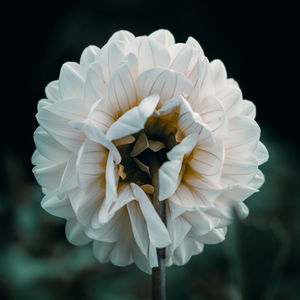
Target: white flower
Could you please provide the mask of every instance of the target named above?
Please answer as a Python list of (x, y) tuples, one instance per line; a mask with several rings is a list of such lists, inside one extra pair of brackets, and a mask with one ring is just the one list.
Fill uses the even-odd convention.
[[(136, 37), (128, 31), (117, 31), (102, 49), (92, 46), (85, 49), (78, 63), (70, 62), (63, 64), (58, 81), (51, 82), (46, 88), (46, 98), (39, 101), (37, 119), (40, 125), (34, 135), (37, 150), (33, 154), (34, 173), (45, 194), (41, 206), (51, 214), (66, 219), (66, 235), (69, 241), (77, 246), (92, 242), (95, 257), (101, 262), (111, 261), (114, 265), (125, 266), (134, 262), (145, 272), (151, 272), (151, 268), (157, 266), (156, 248), (167, 247), (167, 264), (184, 265), (192, 256), (201, 252), (204, 244), (214, 244), (224, 240), (227, 226), (233, 219), (232, 206), (243, 219), (249, 211), (243, 202), (263, 184), (264, 176), (257, 167), (268, 159), (267, 150), (260, 141), (260, 129), (255, 120), (255, 105), (244, 98), (236, 81), (227, 78), (226, 69), (220, 60), (208, 61), (197, 41), (190, 37), (186, 43), (176, 43), (168, 30), (159, 30), (148, 36)], [(163, 223), (152, 205), (153, 189), (149, 167), (150, 155), (158, 156), (162, 164), (159, 171), (159, 200), (165, 201), (167, 213), (167, 225)]]

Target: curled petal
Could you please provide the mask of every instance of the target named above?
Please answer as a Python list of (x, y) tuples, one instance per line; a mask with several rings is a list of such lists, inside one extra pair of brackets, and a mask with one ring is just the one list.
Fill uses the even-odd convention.
[(59, 77), (59, 89), (62, 99), (83, 99), (84, 94), (84, 90), (85, 76), (83, 68), (78, 64), (74, 62), (67, 62), (62, 66)]
[(43, 198), (41, 204), (42, 208), (49, 213), (55, 216), (67, 219), (74, 217), (75, 215), (70, 203), (67, 197), (65, 195), (63, 198), (59, 198), (57, 194), (57, 192), (50, 192), (52, 193), (47, 193)]
[(140, 100), (152, 94), (156, 93), (160, 95), (160, 100), (162, 104), (168, 100), (177, 96), (182, 95), (186, 97), (191, 93), (192, 89), (192, 84), (183, 74), (159, 67), (160, 68), (153, 68), (146, 71), (139, 75), (139, 76), (136, 80), (137, 95)]
[(87, 70), (89, 67), (95, 60), (97, 56), (100, 51), (101, 50), (97, 47), (93, 45), (89, 45), (91, 46), (86, 47), (82, 53), (81, 57), (80, 58), (80, 65), (83, 69)]
[(77, 246), (80, 246), (88, 244), (91, 240), (86, 236), (84, 232), (84, 227), (75, 219), (77, 218), (72, 218), (67, 221), (65, 230), (66, 234), (66, 236), (69, 242)]
[(149, 37), (150, 38), (155, 40), (161, 44), (165, 47), (167, 48), (175, 43), (175, 40), (173, 35), (170, 31), (163, 29), (159, 29), (161, 30), (157, 30), (150, 34)]
[(106, 137), (110, 140), (115, 140), (135, 133), (139, 131), (144, 128), (144, 125), (149, 117), (152, 115), (157, 105), (159, 100), (159, 95), (155, 94), (144, 99), (140, 102), (138, 106), (133, 108), (124, 114), (114, 123), (111, 126), (106, 133)]
[(170, 57), (169, 53), (166, 48), (154, 39), (146, 37), (136, 37), (132, 42), (129, 47), (129, 51), (137, 56), (139, 63), (139, 73), (140, 73), (151, 68), (160, 67), (167, 67), (170, 61)]

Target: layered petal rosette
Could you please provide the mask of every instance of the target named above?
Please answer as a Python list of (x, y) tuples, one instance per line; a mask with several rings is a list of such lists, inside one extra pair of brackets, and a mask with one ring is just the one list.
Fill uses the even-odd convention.
[[(82, 245), (92, 242), (94, 255), (101, 262), (111, 262), (119, 267), (134, 263), (146, 273), (158, 265), (156, 249), (167, 247), (167, 265), (183, 265), (193, 256), (201, 252), (204, 244), (214, 244), (224, 240), (227, 226), (233, 221), (233, 207), (241, 219), (249, 213), (243, 201), (257, 191), (264, 181), (264, 177), (258, 167), (268, 159), (267, 150), (260, 141), (260, 129), (255, 120), (255, 107), (253, 103), (244, 99), (237, 83), (232, 79), (228, 79), (225, 67), (220, 60), (208, 61), (197, 41), (190, 37), (186, 43), (176, 43), (168, 30), (159, 30), (147, 36), (136, 37), (128, 31), (117, 31), (102, 49), (92, 46), (84, 50), (79, 63), (69, 62), (63, 65), (58, 80), (50, 83), (46, 88), (46, 98), (39, 101), (37, 119), (40, 125), (34, 135), (36, 150), (33, 155), (34, 173), (45, 194), (41, 206), (51, 214), (66, 219), (66, 237), (74, 245)], [(166, 205), (166, 225), (162, 222), (153, 205), (153, 189), (150, 164), (153, 157), (159, 160), (159, 199)]]

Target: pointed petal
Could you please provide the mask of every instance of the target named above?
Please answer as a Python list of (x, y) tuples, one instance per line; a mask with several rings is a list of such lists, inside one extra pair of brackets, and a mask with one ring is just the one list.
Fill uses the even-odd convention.
[(167, 48), (175, 43), (175, 40), (173, 35), (170, 31), (163, 29), (159, 29), (161, 30), (157, 30), (150, 34), (149, 37), (150, 38), (155, 40), (165, 47)]
[(149, 199), (142, 189), (138, 186), (132, 182), (131, 187), (134, 195), (139, 203), (141, 210), (146, 221), (149, 235), (150, 242), (156, 247), (161, 248), (166, 247), (171, 242), (170, 239), (169, 234), (165, 226), (155, 210)]
[(156, 93), (160, 95), (160, 101), (162, 104), (168, 100), (177, 96), (182, 95), (186, 97), (191, 93), (192, 89), (192, 84), (183, 74), (166, 69), (162, 68), (152, 68), (140, 74), (136, 80), (137, 95), (139, 99), (143, 99), (149, 95)]
[(86, 236), (84, 232), (84, 227), (75, 219), (77, 218), (72, 218), (67, 221), (65, 230), (66, 236), (69, 242), (77, 246), (82, 246), (88, 244), (91, 240)]
[(61, 100), (61, 95), (59, 89), (59, 82), (60, 81), (56, 80), (51, 82), (46, 86), (45, 91), (45, 93), (50, 102), (52, 102), (53, 103), (58, 101)]
[(135, 133), (139, 131), (144, 128), (144, 125), (149, 117), (151, 116), (155, 109), (157, 105), (159, 100), (159, 95), (155, 94), (144, 99), (140, 102), (138, 106), (133, 108), (121, 116), (107, 131), (106, 136), (109, 140), (113, 140), (121, 138)]
[(51, 193), (47, 193), (43, 198), (41, 204), (42, 208), (49, 213), (55, 216), (67, 219), (74, 217), (75, 215), (72, 208), (70, 203), (66, 196), (62, 198), (57, 197), (57, 192), (53, 192)]
[(62, 66), (59, 77), (59, 88), (62, 99), (83, 99), (83, 96), (85, 77), (83, 68), (78, 64), (74, 62), (67, 62)]

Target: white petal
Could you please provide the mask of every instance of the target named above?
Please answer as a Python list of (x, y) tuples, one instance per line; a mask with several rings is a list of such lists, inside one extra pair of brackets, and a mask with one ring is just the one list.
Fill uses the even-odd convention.
[(80, 58), (80, 64), (86, 71), (90, 65), (91, 64), (94, 62), (97, 56), (100, 51), (101, 50), (97, 47), (93, 45), (89, 45), (91, 46), (86, 47), (83, 52)]
[(254, 177), (257, 171), (257, 160), (252, 158), (247, 161), (238, 161), (226, 159), (225, 160), (223, 168), (222, 180), (226, 183), (230, 184), (235, 183), (248, 184)]
[(152, 115), (157, 105), (159, 100), (159, 95), (155, 94), (144, 99), (140, 102), (138, 106), (133, 108), (121, 116), (107, 131), (106, 136), (110, 140), (114, 140), (130, 135), (139, 131), (144, 128), (144, 125), (149, 117)]
[(59, 77), (59, 88), (62, 99), (83, 99), (84, 84), (85, 80), (84, 71), (82, 67), (78, 64), (74, 62), (67, 62), (62, 66)]
[(216, 244), (221, 242), (225, 240), (226, 230), (227, 232), (226, 228), (217, 228), (219, 229), (214, 229), (205, 235), (202, 236), (197, 239), (200, 242), (206, 244)]
[(263, 173), (258, 169), (257, 172), (250, 182), (248, 184), (249, 186), (257, 189), (261, 187), (265, 181), (265, 178)]
[(225, 85), (225, 86), (218, 90), (217, 95), (221, 102), (224, 107), (227, 117), (230, 118), (240, 114), (242, 111), (242, 103), (243, 98), (242, 93), (239, 87), (232, 85)]
[(139, 63), (139, 73), (141, 73), (148, 69), (156, 67), (167, 67), (170, 61), (170, 57), (169, 53), (166, 48), (158, 42), (153, 39), (146, 37), (136, 37), (130, 45), (129, 52), (131, 52), (137, 56)]
[(150, 242), (156, 247), (161, 248), (166, 247), (171, 241), (167, 230), (161, 219), (158, 215), (149, 199), (142, 189), (137, 185), (132, 183), (131, 186), (132, 190), (137, 201), (139, 202), (140, 208), (146, 221), (149, 235)]
[(61, 162), (63, 163), (54, 164), (50, 164), (43, 166), (36, 166), (33, 168), (33, 172), (38, 183), (43, 187), (50, 191), (56, 190), (59, 187), (61, 178), (65, 168), (66, 164), (65, 162)]
[(166, 199), (171, 196), (176, 190), (179, 183), (179, 176), (182, 165), (182, 161), (180, 160), (175, 160), (171, 161), (167, 161), (163, 163), (159, 170), (159, 200), (161, 201)]
[(115, 145), (110, 141), (98, 127), (97, 124), (96, 124), (89, 122), (84, 125), (83, 129), (87, 137), (91, 140), (102, 145), (106, 148), (111, 152), (116, 163), (119, 164), (121, 161), (121, 157), (119, 152)]
[(51, 193), (47, 193), (43, 198), (41, 204), (42, 208), (48, 212), (49, 213), (55, 216), (67, 219), (74, 217), (75, 215), (72, 208), (70, 203), (67, 197), (60, 198), (57, 196), (57, 192), (53, 192)]
[(233, 118), (229, 121), (229, 125), (230, 135), (224, 141), (225, 148), (227, 157), (234, 160), (243, 160), (251, 156), (257, 147), (259, 141), (260, 133), (260, 129), (257, 123), (252, 119), (248, 117), (244, 116), (238, 116)]
[(75, 219), (77, 218), (72, 218), (67, 221), (65, 230), (66, 234), (66, 236), (69, 242), (77, 246), (80, 246), (88, 244), (91, 240), (85, 235), (83, 226)]
[(136, 84), (137, 94), (139, 99), (143, 99), (149, 95), (156, 93), (160, 95), (160, 100), (162, 104), (168, 100), (175, 97), (182, 95), (186, 97), (191, 93), (192, 89), (192, 84), (183, 74), (166, 69), (162, 68), (153, 68), (146, 71), (139, 75), (139, 76), (136, 80)]
[(109, 38), (108, 43), (110, 42), (119, 40), (125, 42), (127, 44), (131, 42), (135, 37), (132, 33), (126, 30), (121, 30), (116, 32)]
[(107, 93), (104, 99), (107, 103), (106, 105), (108, 106), (114, 116), (119, 116), (123, 114), (131, 108), (136, 105), (137, 99), (135, 87), (133, 79), (131, 73), (127, 64), (122, 64), (118, 66), (112, 75), (111, 79), (108, 84)]
[(111, 77), (111, 76), (120, 62), (124, 59), (124, 52), (126, 44), (124, 41), (120, 40), (115, 40), (109, 43), (108, 43), (102, 48), (97, 56), (96, 61), (98, 61), (102, 68), (105, 82), (108, 83)]
[(202, 236), (206, 234), (214, 228), (216, 227), (219, 222), (219, 219), (215, 217), (211, 216), (200, 210), (195, 210), (191, 211), (188, 211), (184, 213), (184, 217), (191, 225), (191, 230), (189, 234), (189, 236), (193, 238), (193, 239), (197, 239)]
[(59, 81), (57, 80), (51, 82), (46, 86), (45, 91), (47, 98), (53, 103), (58, 101), (61, 100), (61, 95), (59, 89)]
[(218, 59), (216, 59), (212, 61), (209, 66), (210, 67), (212, 80), (214, 84), (217, 89), (221, 87), (226, 84), (227, 78), (227, 72), (225, 67), (222, 61)]
[(173, 35), (170, 31), (163, 29), (159, 29), (161, 30), (157, 30), (150, 34), (149, 37), (150, 38), (155, 40), (161, 44), (165, 47), (168, 47), (174, 44), (175, 42), (174, 36)]
[(60, 194), (62, 192), (66, 192), (74, 188), (78, 185), (76, 178), (76, 171), (75, 167), (76, 161), (76, 155), (74, 154), (72, 154), (69, 159), (61, 179), (59, 190)]
[(77, 177), (78, 183), (81, 189), (86, 190), (92, 185), (98, 182), (99, 188), (103, 188), (100, 183), (104, 181), (105, 166), (107, 160), (108, 150), (101, 145), (90, 140), (86, 138), (86, 140), (81, 147), (79, 151), (76, 163)]
[(97, 260), (102, 263), (108, 263), (111, 252), (115, 245), (115, 243), (111, 243), (95, 241), (93, 243), (93, 253)]
[(255, 119), (256, 115), (256, 107), (253, 102), (252, 102), (248, 100), (243, 100), (242, 103), (242, 113), (243, 115), (251, 117), (253, 119)]
[(131, 223), (132, 231), (136, 242), (141, 252), (145, 255), (147, 255), (149, 240), (146, 223), (143, 215), (140, 210), (138, 206), (138, 204), (133, 201), (127, 204), (127, 208)]
[(66, 100), (63, 100), (45, 108), (47, 110), (58, 116), (59, 116), (68, 120), (81, 120), (87, 117), (88, 113), (88, 107), (87, 107), (85, 102), (81, 99), (70, 99)]
[(209, 127), (214, 134), (215, 137), (223, 137), (228, 135), (228, 124), (226, 116), (223, 105), (221, 103), (216, 96), (210, 96), (208, 97), (203, 98), (199, 106), (200, 115), (203, 120)]
[(84, 95), (85, 101), (87, 101), (89, 107), (91, 105), (100, 99), (105, 95), (106, 89), (106, 85), (105, 83), (101, 65), (97, 62), (94, 62), (89, 68), (87, 73), (86, 80), (84, 88)]
[(206, 175), (210, 176), (220, 174), (224, 160), (224, 153), (225, 155), (223, 143), (222, 139), (217, 139), (215, 146), (211, 147), (204, 147), (200, 144), (195, 148), (189, 161), (189, 166), (200, 174), (205, 176)]
[(69, 158), (70, 154), (70, 152), (49, 135), (46, 131), (39, 126), (35, 131), (34, 134), (34, 138), (35, 144), (38, 150), (43, 156), (49, 160), (56, 162), (64, 162)]
[(174, 264), (179, 265), (183, 265), (187, 263), (193, 255), (201, 253), (203, 250), (203, 244), (200, 243), (188, 237), (186, 237), (184, 241), (181, 244), (174, 252), (173, 256), (173, 260)]
[(66, 119), (58, 116), (54, 114), (48, 110), (41, 110), (36, 116), (37, 119), (40, 125), (57, 141), (67, 149), (72, 152), (77, 152), (83, 141), (84, 137), (82, 133), (77, 130), (75, 130), (68, 124)]
[(172, 253), (180, 244), (181, 244), (184, 239), (191, 228), (191, 226), (183, 217), (179, 217), (173, 220), (172, 221), (170, 216), (169, 215), (167, 219), (168, 221), (168, 228), (170, 236), (172, 242), (170, 246), (169, 246)]
[(264, 163), (269, 159), (269, 155), (267, 150), (263, 143), (259, 141), (256, 149), (254, 154), (257, 160), (258, 160), (258, 164), (260, 165)]
[[(169, 51), (171, 55), (171, 60), (172, 60), (169, 66), (169, 68), (174, 70), (174, 71), (184, 73), (188, 78), (190, 74), (191, 74), (197, 63), (197, 62), (201, 55), (201, 50), (185, 44), (180, 43), (176, 43), (178, 44), (172, 45), (169, 49)], [(194, 77), (192, 77), (188, 79), (192, 79)]]

